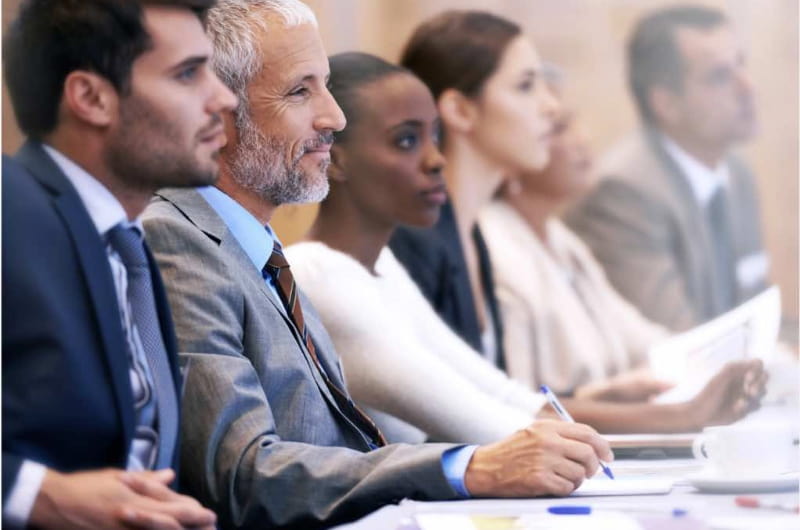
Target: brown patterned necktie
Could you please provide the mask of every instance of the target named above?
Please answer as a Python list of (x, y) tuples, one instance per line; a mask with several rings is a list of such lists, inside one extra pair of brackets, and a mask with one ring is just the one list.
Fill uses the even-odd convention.
[(386, 440), (374, 422), (359, 408), (355, 404), (349, 396), (330, 379), (319, 361), (314, 344), (305, 325), (303, 313), (298, 297), (296, 284), (289, 265), (283, 254), (281, 245), (275, 241), (272, 253), (267, 263), (264, 267), (263, 272), (273, 278), (282, 301), (287, 312), (303, 339), (312, 360), (334, 398), (343, 412), (371, 441), (372, 448), (386, 445)]

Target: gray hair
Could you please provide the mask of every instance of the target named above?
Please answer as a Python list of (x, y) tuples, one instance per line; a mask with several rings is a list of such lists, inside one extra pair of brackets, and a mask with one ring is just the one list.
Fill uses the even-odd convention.
[(288, 27), (304, 24), (311, 24), (317, 28), (317, 20), (312, 10), (305, 4), (297, 0), (218, 0), (215, 6), (207, 12), (207, 32), (214, 45), (213, 66), (217, 74), (223, 82), (238, 98), (239, 103), (235, 113), (237, 123), (250, 107), (247, 97), (247, 86), (254, 77), (260, 73), (263, 67), (263, 58), (259, 41), (260, 36), (269, 31), (269, 23), (267, 15), (275, 15)]

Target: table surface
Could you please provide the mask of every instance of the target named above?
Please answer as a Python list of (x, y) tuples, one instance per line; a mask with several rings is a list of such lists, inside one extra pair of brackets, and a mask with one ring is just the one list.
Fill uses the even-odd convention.
[[(570, 504), (583, 505), (630, 513), (644, 530), (701, 530), (720, 528), (763, 530), (800, 529), (800, 515), (765, 509), (740, 508), (733, 501), (739, 494), (712, 494), (700, 492), (680, 478), (676, 483), (669, 495), (650, 495), (522, 499), (518, 500), (502, 499), (473, 500), (438, 502), (405, 501), (398, 505), (387, 506), (354, 523), (340, 526), (337, 530), (367, 530), (416, 529), (415, 525), (407, 523), (417, 514), (432, 513), (450, 513), (484, 515), (503, 515), (544, 514), (549, 506)], [(795, 490), (773, 493), (746, 494), (760, 499), (796, 505), (800, 499), (799, 492)], [(614, 464), (614, 471), (620, 478), (637, 475), (633, 470), (634, 462), (620, 461)], [(699, 469), (696, 463), (688, 461), (669, 461), (676, 465), (675, 470)], [(675, 508), (686, 509), (688, 516), (675, 518), (668, 513)], [(660, 476), (675, 476), (670, 472), (665, 470)], [(641, 508), (652, 509), (653, 513), (641, 512)], [(795, 519), (796, 524), (786, 524), (790, 519)], [(636, 510), (627, 510), (634, 505)], [(653, 466), (655, 460), (647, 465)]]
[[(714, 494), (701, 492), (690, 485), (686, 478), (702, 469), (702, 464), (692, 459), (641, 460), (617, 460), (612, 465), (615, 475), (621, 478), (668, 478), (676, 480), (671, 493), (664, 495), (641, 495), (522, 499), (496, 499), (438, 502), (404, 501), (397, 505), (386, 506), (356, 522), (336, 527), (337, 530), (412, 530), (418, 528), (413, 522), (414, 515), (429, 513), (496, 515), (544, 514), (550, 505), (577, 504), (626, 512), (628, 507), (635, 506), (637, 510), (629, 512), (644, 530), (707, 530), (711, 529), (764, 530), (800, 529), (800, 515), (775, 510), (742, 508), (734, 503), (738, 495), (756, 496), (761, 500), (797, 505), (800, 500), (800, 492), (796, 489), (773, 493)], [(796, 406), (788, 407), (766, 407), (743, 420), (749, 423), (787, 421), (800, 426), (800, 415)], [(688, 516), (675, 518), (668, 513), (675, 508), (687, 510)], [(640, 508), (650, 509), (654, 513), (643, 513)], [(441, 526), (443, 530), (455, 530), (450, 527)]]

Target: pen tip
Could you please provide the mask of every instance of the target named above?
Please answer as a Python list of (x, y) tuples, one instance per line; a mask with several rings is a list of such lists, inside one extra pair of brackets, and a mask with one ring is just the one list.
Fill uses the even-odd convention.
[(604, 474), (605, 474), (611, 479), (615, 479), (615, 478), (611, 470), (606, 466), (604, 466), (603, 469)]
[(547, 385), (541, 385), (540, 387), (540, 391), (544, 393), (547, 393), (549, 389), (548, 389)]

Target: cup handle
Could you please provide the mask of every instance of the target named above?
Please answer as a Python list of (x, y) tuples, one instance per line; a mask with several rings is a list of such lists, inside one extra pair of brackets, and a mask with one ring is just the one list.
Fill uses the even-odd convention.
[(708, 460), (708, 455), (706, 452), (706, 446), (709, 438), (701, 435), (696, 437), (693, 442), (692, 447), (692, 452), (695, 459), (702, 460)]

